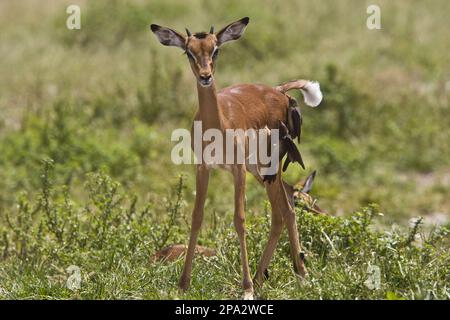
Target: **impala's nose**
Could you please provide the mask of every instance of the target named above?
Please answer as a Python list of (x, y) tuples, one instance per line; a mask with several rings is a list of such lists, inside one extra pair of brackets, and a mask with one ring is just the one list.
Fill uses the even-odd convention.
[(211, 85), (212, 81), (212, 77), (211, 74), (208, 74), (204, 75), (200, 75), (200, 77), (199, 81), (202, 86), (207, 86)]

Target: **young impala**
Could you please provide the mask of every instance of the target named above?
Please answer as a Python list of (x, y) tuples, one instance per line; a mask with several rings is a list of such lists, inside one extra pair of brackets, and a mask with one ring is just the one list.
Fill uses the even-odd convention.
[[(215, 34), (213, 27), (209, 32), (203, 32), (192, 34), (186, 29), (187, 37), (169, 28), (151, 24), (151, 30), (163, 45), (178, 47), (186, 53), (196, 80), (199, 106), (195, 121), (201, 121), (203, 130), (214, 128), (223, 132), (228, 129), (258, 129), (272, 130), (285, 128), (290, 132), (280, 138), (280, 157), (287, 153), (289, 160), (302, 163), (296, 148), (292, 148), (292, 138), (300, 136), (301, 117), (292, 98), (285, 93), (292, 89), (301, 89), (307, 105), (316, 106), (320, 103), (322, 96), (318, 83), (304, 80), (296, 80), (274, 87), (258, 84), (239, 84), (217, 91), (214, 77), (215, 63), (221, 46), (226, 42), (240, 38), (250, 18), (246, 17), (228, 25)], [(287, 226), (293, 263), (295, 272), (302, 278), (307, 274), (301, 252), (293, 205), (294, 189), (281, 179), (281, 166), (277, 166), (276, 174), (270, 177), (261, 175), (261, 165), (236, 162), (230, 165), (218, 165), (232, 172), (234, 179), (235, 201), (234, 223), (240, 243), (241, 258), (243, 278), (244, 298), (253, 298), (253, 283), (250, 273), (247, 254), (244, 203), (245, 199), (246, 171), (252, 173), (261, 184), (265, 186), (272, 209), (272, 219), (269, 239), (260, 261), (254, 280), (256, 284), (261, 285), (264, 279), (264, 274), (268, 266), (281, 234), (283, 225)], [(191, 232), (183, 270), (178, 286), (183, 290), (189, 289), (193, 259), (200, 229), (202, 223), (210, 170), (214, 166), (203, 162), (196, 166), (196, 197), (192, 217)], [(247, 139), (243, 142), (245, 152), (248, 152)], [(243, 148), (238, 143), (236, 139), (236, 148)], [(204, 149), (209, 142), (203, 142)]]

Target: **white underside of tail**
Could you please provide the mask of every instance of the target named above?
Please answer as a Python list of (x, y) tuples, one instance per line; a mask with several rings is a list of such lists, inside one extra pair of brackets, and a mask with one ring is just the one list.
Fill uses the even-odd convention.
[(320, 103), (321, 102), (323, 97), (322, 92), (321, 92), (319, 83), (314, 81), (308, 81), (306, 85), (302, 88), (299, 90), (301, 90), (304, 97), (304, 100), (307, 105), (311, 107), (317, 107)]

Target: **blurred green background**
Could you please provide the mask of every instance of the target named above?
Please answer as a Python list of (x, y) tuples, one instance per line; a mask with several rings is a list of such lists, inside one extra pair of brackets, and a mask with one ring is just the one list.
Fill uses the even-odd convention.
[[(314, 193), (323, 208), (333, 214), (344, 215), (372, 202), (378, 203), (385, 214), (384, 223), (396, 222), (422, 215), (427, 223), (448, 224), (450, 203), (450, 73), (448, 1), (376, 1), (381, 9), (382, 30), (368, 30), (366, 9), (373, 1), (157, 1), (46, 1), (22, 0), (0, 2), (0, 212), (9, 212), (16, 202), (18, 193), (24, 189), (31, 198), (39, 183), (41, 159), (50, 158), (55, 161), (56, 183), (68, 185), (82, 202), (85, 174), (101, 168), (124, 185), (127, 191), (145, 201), (166, 191), (179, 173), (187, 173), (188, 203), (192, 205), (194, 173), (192, 166), (174, 166), (170, 160), (170, 132), (177, 127), (188, 128), (197, 106), (195, 82), (185, 57), (180, 50), (161, 46), (148, 28), (151, 22), (181, 30), (205, 31), (212, 25), (218, 28), (245, 15), (252, 19), (242, 39), (224, 47), (218, 62), (216, 77), (219, 88), (240, 82), (258, 82), (274, 85), (295, 78), (319, 80), (326, 98), (318, 109), (301, 108), (304, 114), (304, 138), (300, 147), (305, 157), (307, 173), (292, 165), (285, 178), (294, 183), (314, 169), (318, 170)], [(223, 214), (232, 210), (231, 176), (218, 171), (213, 177), (207, 207)], [(82, 30), (68, 30), (65, 25), (67, 15), (64, 9), (70, 4), (81, 5)], [(257, 211), (265, 198), (264, 190), (251, 181), (247, 197), (250, 209)]]

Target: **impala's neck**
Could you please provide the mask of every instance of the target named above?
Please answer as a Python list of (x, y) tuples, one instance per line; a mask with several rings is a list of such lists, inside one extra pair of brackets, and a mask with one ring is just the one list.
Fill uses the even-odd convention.
[(197, 81), (197, 86), (199, 105), (199, 115), (202, 122), (202, 126), (203, 130), (214, 128), (222, 130), (223, 128), (222, 119), (222, 115), (218, 106), (216, 90), (214, 79), (212, 83), (209, 87), (202, 87)]

